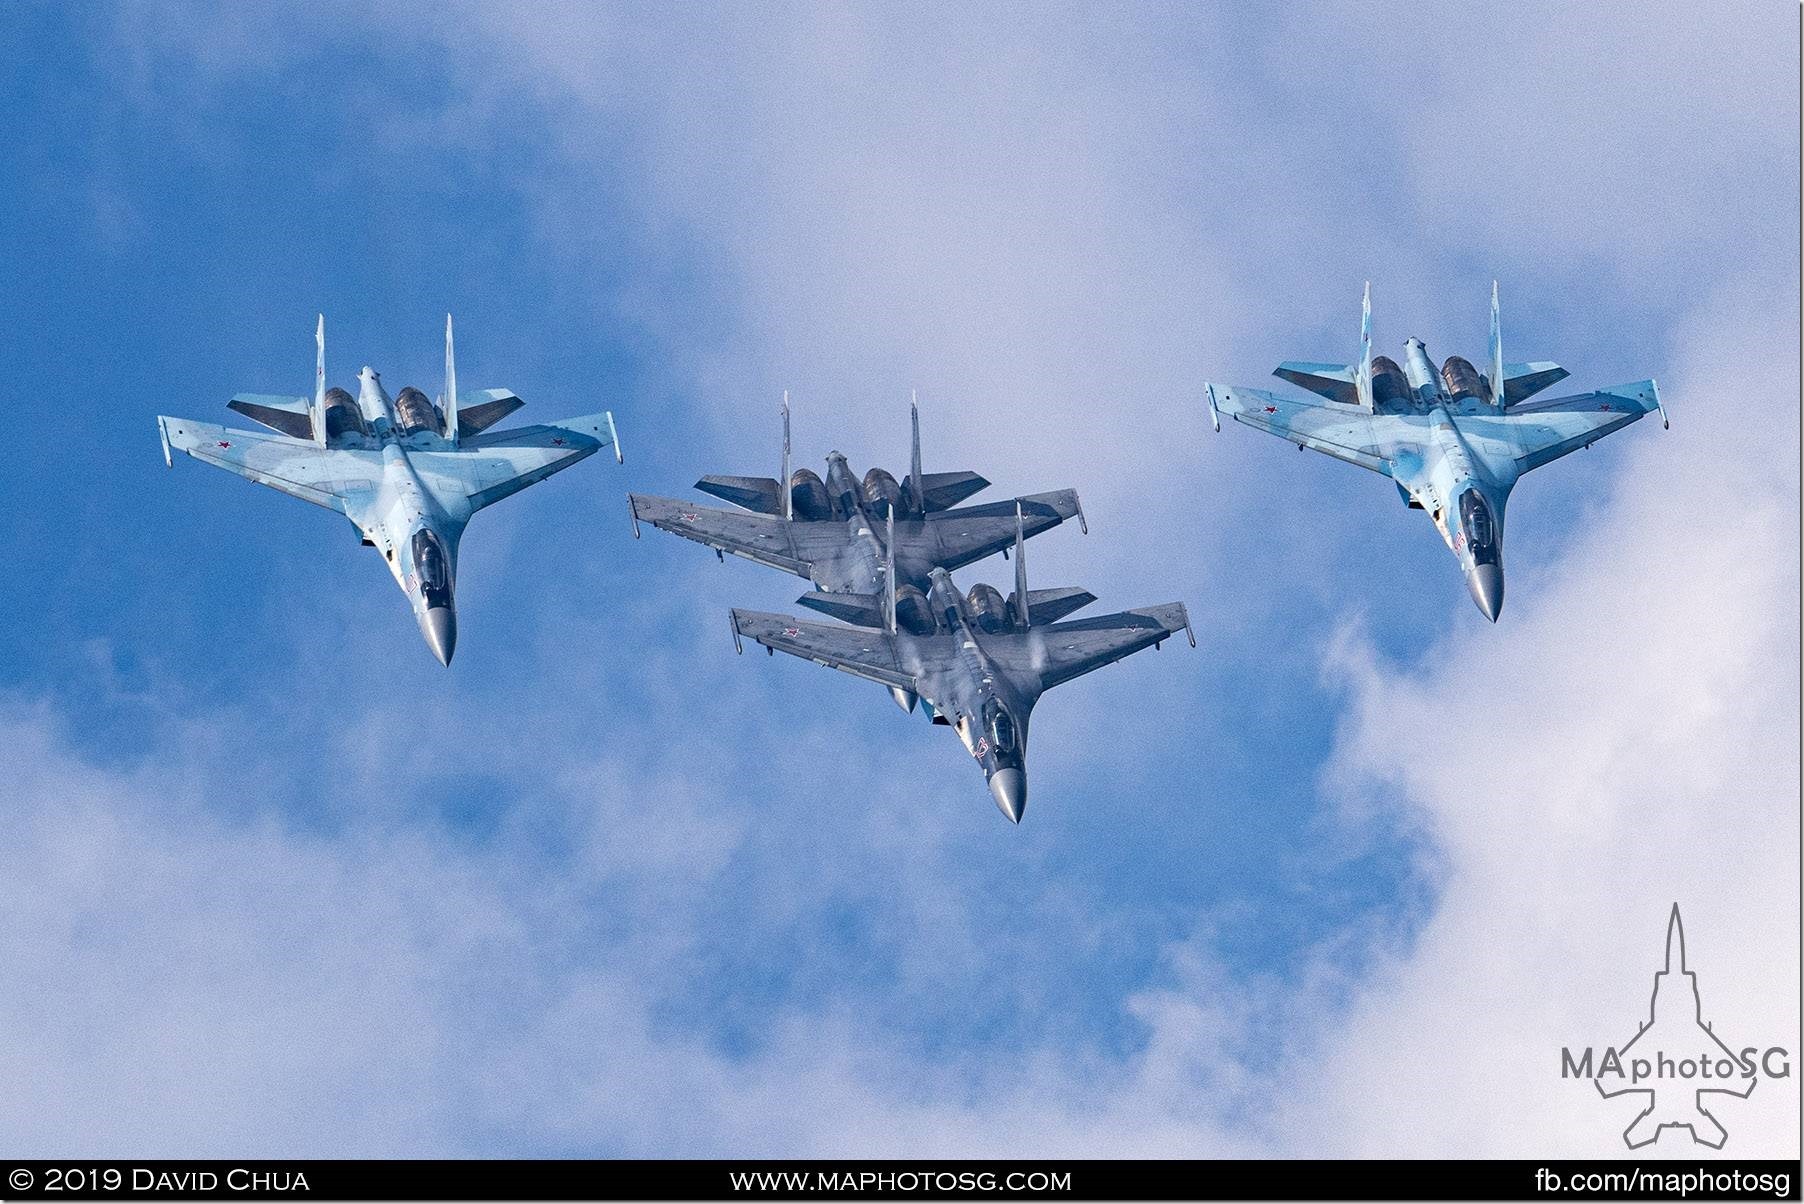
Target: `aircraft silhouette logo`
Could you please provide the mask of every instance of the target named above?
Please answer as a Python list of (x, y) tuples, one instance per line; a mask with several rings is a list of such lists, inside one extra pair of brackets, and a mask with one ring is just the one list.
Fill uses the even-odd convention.
[[(1708, 1105), (1707, 1096), (1722, 1095), (1746, 1098), (1758, 1082), (1747, 1057), (1731, 1051), (1703, 1018), (1696, 973), (1687, 968), (1683, 927), (1676, 902), (1668, 920), (1665, 967), (1655, 973), (1649, 1016), (1629, 1043), (1607, 1053), (1594, 1084), (1604, 1099), (1637, 1094), (1647, 1097), (1645, 1106), (1622, 1134), (1631, 1149), (1649, 1146), (1667, 1129), (1688, 1129), (1696, 1142), (1717, 1150), (1723, 1147), (1728, 1134)], [(1604, 1078), (1611, 1065), (1617, 1078), (1626, 1084), (1606, 1089)]]

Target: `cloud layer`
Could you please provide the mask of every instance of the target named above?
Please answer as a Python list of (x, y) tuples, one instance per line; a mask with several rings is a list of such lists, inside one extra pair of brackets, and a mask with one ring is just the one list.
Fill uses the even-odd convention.
[[(68, 679), (15, 687), (0, 732), (15, 755), (0, 873), (0, 981), (0, 1081), (31, 1085), (0, 1113), (8, 1149), (127, 1154), (1602, 1154), (1629, 1117), (1558, 1074), (1559, 1046), (1622, 1040), (1641, 1012), (1671, 901), (1683, 904), (1707, 1015), (1738, 1042), (1795, 1042), (1798, 1028), (1796, 162), (1724, 199), (1709, 183), (1796, 128), (1760, 23), (1665, 13), (1630, 30), (1565, 8), (1514, 18), (1450, 7), (1425, 35), (1416, 92), (1391, 90), (1405, 49), (1353, 9), (1240, 20), (1189, 10), (798, 10), (782, 21), (687, 9), (676, 24), (538, 5), (392, 14), (222, 8), (218, 21), (125, 9), (115, 87), (179, 143), (235, 155), (216, 92), (299, 88), (354, 43), (448, 66), (451, 88), (426, 100), (355, 79), (338, 98), (358, 137), (320, 131), (330, 168), (457, 167), (455, 186), (505, 194), (546, 323), (600, 324), (629, 351), (643, 395), (622, 430), (660, 482), (774, 461), (772, 400), (795, 387), (802, 450), (898, 462), (907, 388), (922, 389), (931, 468), (976, 467), (1007, 490), (1081, 484), (1099, 536), (1037, 541), (1034, 573), (1105, 586), (1107, 604), (1188, 598), (1206, 650), (1110, 672), (1055, 696), (1035, 720), (1045, 804), (1019, 831), (999, 823), (959, 758), (859, 684), (726, 650), (720, 604), (793, 596), (773, 579), (593, 533), (619, 511), (566, 490), (543, 541), (519, 537), (548, 512), (501, 508), (472, 536), (468, 599), (493, 651), (456, 690), (414, 672), (362, 610), (374, 590), (320, 596), (307, 542), (263, 552), (268, 592), (233, 604), (283, 637), (201, 673), (99, 640)], [(1563, 358), (1589, 385), (1658, 372), (1676, 428), (1646, 423), (1526, 480), (1511, 507), (1511, 608), (1498, 628), (1477, 621), (1429, 532), (1371, 480), (1235, 431), (1209, 438), (1194, 399), (1203, 377), (1252, 378), (1280, 357), (1350, 351), (1358, 280), (1378, 280), (1380, 339), (1477, 345), (1490, 275), (1504, 274), (1510, 346)], [(1725, 1117), (1735, 1154), (1797, 1154), (1797, 1093), (1763, 1088)], [(1698, 46), (1751, 63), (1730, 92), (1647, 83), (1683, 74)], [(1627, 92), (1597, 89), (1594, 64), (1643, 63)], [(525, 368), (559, 380), (546, 336)]]

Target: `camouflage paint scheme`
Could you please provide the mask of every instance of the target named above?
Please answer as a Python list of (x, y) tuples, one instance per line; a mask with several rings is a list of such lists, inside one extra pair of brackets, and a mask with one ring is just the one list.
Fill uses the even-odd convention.
[(1493, 284), (1489, 375), (1456, 355), (1437, 371), (1420, 339), (1407, 339), (1403, 365), (1371, 356), (1370, 290), (1367, 286), (1362, 322), (1361, 361), (1351, 366), (1287, 361), (1274, 374), (1326, 398), (1326, 402), (1284, 397), (1258, 389), (1205, 385), (1215, 429), (1221, 413), (1297, 444), (1391, 477), (1408, 506), (1426, 511), (1461, 566), (1474, 602), (1494, 622), (1503, 604), (1502, 540), (1506, 503), (1522, 474), (1580, 449), (1656, 410), (1666, 417), (1653, 379), (1594, 392), (1529, 403), (1527, 398), (1569, 375), (1560, 365), (1546, 362), (1507, 364), (1503, 362), (1497, 289)]
[(886, 686), (899, 705), (912, 712), (918, 698), (932, 723), (951, 726), (984, 774), (996, 804), (1009, 820), (1019, 823), (1026, 804), (1025, 750), (1031, 711), (1045, 691), (1183, 632), (1195, 643), (1184, 604), (1175, 603), (1068, 622), (1057, 621), (1096, 600), (1088, 591), (1072, 588), (1030, 591), (1025, 583), (1025, 516), (1017, 522), (1015, 546), (1016, 590), (1005, 599), (992, 586), (979, 585), (963, 596), (944, 567), (931, 569), (926, 613), (899, 621), (894, 588), (880, 596), (842, 595), (840, 613), (852, 626), (807, 621), (779, 614), (732, 610), (735, 645), (743, 638)]
[(159, 415), (166, 464), (173, 449), (348, 517), (365, 545), (378, 549), (407, 599), (429, 647), (439, 661), (448, 666), (457, 641), (454, 589), (459, 541), (472, 514), (611, 445), (621, 458), (610, 412), (494, 432), (486, 428), (524, 404), (507, 389), (488, 389), (457, 395), (450, 316), (446, 324), (446, 388), (437, 406), (412, 387), (391, 398), (373, 368), (361, 369), (357, 396), (325, 384), (323, 315), (318, 328), (315, 398), (239, 394), (229, 407), (272, 429), (272, 434)]
[[(661, 497), (629, 494), (636, 535), (641, 521), (704, 545), (803, 577), (824, 593), (875, 594), (883, 589), (888, 518), (895, 512), (893, 553), (905, 608), (924, 604), (933, 569), (959, 568), (1007, 549), (1016, 536), (1016, 508), (1020, 508), (1029, 538), (1074, 517), (1084, 522), (1077, 492), (1066, 490), (1030, 495), (995, 504), (951, 508), (989, 484), (974, 472), (922, 473), (918, 407), (912, 407), (912, 472), (899, 485), (888, 471), (873, 468), (860, 480), (839, 452), (829, 454), (825, 478), (805, 469), (789, 473), (789, 414), (786, 400), (783, 409), (783, 488), (775, 478), (704, 476), (695, 487), (743, 508), (739, 511), (710, 508)], [(825, 610), (830, 598), (804, 602)]]

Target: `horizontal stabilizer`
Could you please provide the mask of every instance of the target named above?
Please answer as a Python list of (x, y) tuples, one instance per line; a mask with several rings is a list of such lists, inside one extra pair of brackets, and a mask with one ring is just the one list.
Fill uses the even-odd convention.
[(1504, 368), (1504, 403), (1506, 407), (1515, 405), (1567, 377), (1570, 373), (1562, 367), (1553, 362), (1536, 362), (1532, 363), (1505, 363)]
[(990, 482), (976, 473), (968, 472), (922, 474), (920, 495), (924, 512), (931, 513), (951, 508), (989, 486)]
[(884, 600), (880, 595), (816, 592), (804, 595), (796, 600), (798, 604), (856, 626), (880, 629), (884, 626)]
[(279, 433), (296, 439), (309, 440), (313, 438), (312, 421), (308, 398), (246, 393), (235, 396), (228, 404), (229, 408)]
[(459, 437), (468, 437), (486, 430), (524, 405), (523, 401), (508, 389), (483, 389), (479, 390), (460, 390), (457, 401), (457, 423)]
[(1032, 589), (1028, 590), (1029, 610), (1035, 625), (1053, 623), (1070, 615), (1096, 601), (1096, 595), (1079, 587), (1059, 587), (1047, 589)]
[(754, 512), (776, 516), (783, 515), (782, 499), (778, 482), (770, 478), (711, 475), (704, 477), (696, 483), (696, 488), (729, 503)]
[(1294, 361), (1287, 361), (1274, 370), (1275, 375), (1314, 393), (1344, 404), (1355, 405), (1360, 404), (1355, 368), (1341, 365)]

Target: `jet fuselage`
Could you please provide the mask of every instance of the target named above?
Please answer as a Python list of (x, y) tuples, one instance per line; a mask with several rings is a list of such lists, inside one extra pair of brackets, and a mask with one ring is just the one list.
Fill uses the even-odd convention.
[(1505, 506), (1518, 476), (1514, 449), (1490, 439), (1468, 438), (1459, 421), (1466, 416), (1496, 412), (1490, 404), (1470, 392), (1455, 396), (1448, 386), (1448, 378), (1458, 380), (1457, 359), (1437, 371), (1421, 339), (1407, 340), (1403, 370), (1424, 433), (1419, 452), (1397, 456), (1391, 473), (1412, 503), (1428, 513), (1448, 548), (1456, 557), (1477, 607), (1494, 622), (1502, 607), (1504, 585), (1501, 546)]
[[(937, 629), (932, 636), (919, 637), (900, 630), (896, 635), (900, 660), (918, 679), (932, 722), (951, 726), (980, 768), (1001, 811), (1018, 823), (1027, 798), (1024, 757), (1029, 718), (1040, 693), (1036, 683), (1020, 680), (985, 652), (983, 631), (970, 612), (969, 603), (944, 569), (934, 568), (928, 596)], [(926, 641), (938, 642), (950, 639), (952, 658), (924, 654)]]
[(392, 575), (406, 597), (429, 648), (441, 663), (448, 664), (456, 647), (456, 621), (454, 590), (459, 542), (471, 514), (465, 495), (441, 496), (424, 481), (409, 458), (409, 450), (438, 450), (451, 445), (437, 430), (422, 425), (423, 414), (412, 407), (404, 414), (383, 386), (379, 374), (367, 366), (360, 372), (358, 405), (370, 434), (366, 437), (381, 450), (382, 474), (377, 489), (360, 504), (345, 511), (366, 542), (382, 553)]

